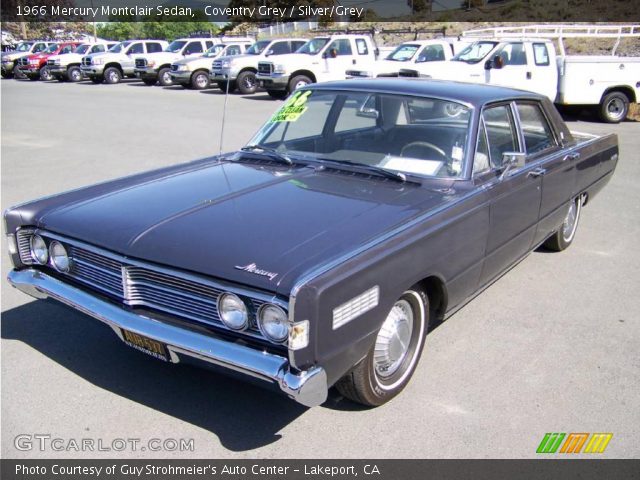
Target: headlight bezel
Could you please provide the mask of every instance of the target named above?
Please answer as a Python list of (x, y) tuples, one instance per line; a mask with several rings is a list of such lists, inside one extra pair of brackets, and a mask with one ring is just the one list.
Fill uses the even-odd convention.
[[(221, 323), (228, 329), (239, 332), (246, 331), (250, 325), (250, 310), (248, 304), (239, 296), (234, 293), (226, 291), (220, 294), (217, 300), (216, 305)], [(234, 325), (229, 323), (225, 320), (222, 306), (223, 302), (227, 298), (231, 298), (238, 301), (244, 308), (244, 322), (240, 325)]]
[[(38, 234), (33, 234), (29, 239), (29, 249), (31, 257), (38, 265), (47, 265), (49, 261), (49, 247), (43, 237)], [(37, 240), (41, 241), (44, 248), (44, 260), (38, 257), (35, 252), (34, 245), (34, 241), (39, 241)]]
[[(259, 329), (263, 336), (272, 343), (281, 344), (286, 344), (288, 340), (291, 328), (291, 325), (289, 321), (288, 314), (281, 306), (271, 303), (264, 303), (258, 310), (256, 317), (256, 322)], [(264, 316), (266, 309), (273, 309), (282, 315), (282, 322), (285, 326), (286, 330), (282, 337), (276, 337), (270, 334), (265, 325)]]
[[(67, 250), (65, 246), (60, 242), (54, 239), (49, 245), (49, 257), (51, 266), (57, 271), (61, 273), (68, 273), (71, 268), (71, 260)], [(59, 264), (55, 259), (61, 257), (65, 263)], [(60, 253), (56, 253), (55, 250), (59, 247), (62, 251), (62, 256)]]

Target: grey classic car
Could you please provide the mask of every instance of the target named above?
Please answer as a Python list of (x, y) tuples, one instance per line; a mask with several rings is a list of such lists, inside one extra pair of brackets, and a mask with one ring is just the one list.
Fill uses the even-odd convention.
[(128, 345), (169, 363), (190, 362), (240, 373), (264, 385), (272, 385), (303, 405), (312, 406), (325, 402), (329, 388), (335, 385), (345, 397), (375, 407), (397, 395), (408, 383), (417, 365), (430, 324), (448, 317), (527, 254), (542, 245), (553, 250), (565, 250), (574, 240), (580, 212), (613, 175), (618, 156), (617, 136), (594, 137), (570, 132), (549, 100), (539, 95), (505, 88), (438, 81), (381, 79), (317, 84), (297, 90), (241, 151), (114, 180), (16, 206), (5, 212), (6, 233), (13, 266), (9, 283), (35, 298), (53, 298), (104, 322)]

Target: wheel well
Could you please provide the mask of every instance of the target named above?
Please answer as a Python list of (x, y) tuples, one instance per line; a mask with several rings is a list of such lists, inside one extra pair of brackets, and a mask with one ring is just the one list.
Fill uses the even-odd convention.
[(257, 74), (257, 69), (250, 67), (246, 67), (241, 70), (240, 71), (238, 74), (239, 75), (244, 72), (247, 71), (249, 71), (255, 74), (256, 72)]
[(67, 70), (72, 67), (80, 67), (81, 64), (79, 63), (71, 63), (67, 65)]
[(615, 86), (607, 89), (603, 94), (602, 99), (608, 94), (614, 92), (619, 92), (624, 94), (632, 103), (636, 102), (635, 93), (631, 87), (627, 86)]
[(158, 71), (161, 69), (165, 68), (169, 68), (169, 69), (171, 68), (171, 64), (165, 64), (161, 65), (158, 69)]
[(121, 66), (117, 63), (109, 63), (105, 65), (103, 72), (108, 68), (112, 68), (111, 67), (115, 68), (119, 70), (122, 75), (123, 73), (123, 71)]
[(431, 314), (438, 321), (443, 320), (446, 309), (448, 298), (446, 287), (443, 281), (438, 276), (430, 276), (417, 283), (418, 288), (426, 294), (429, 300)]
[(295, 72), (290, 75), (290, 79), (293, 79), (295, 76), (302, 75), (306, 76), (312, 80), (312, 82), (316, 83), (317, 81), (315, 76), (312, 71), (306, 70), (300, 70)]

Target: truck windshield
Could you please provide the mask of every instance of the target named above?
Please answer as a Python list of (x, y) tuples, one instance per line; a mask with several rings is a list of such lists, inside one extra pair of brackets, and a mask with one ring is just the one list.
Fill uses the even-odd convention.
[(87, 44), (83, 44), (79, 46), (78, 46), (75, 51), (74, 53), (79, 54), (83, 54), (87, 52), (87, 51), (90, 47), (91, 46)]
[(166, 47), (165, 52), (176, 53), (180, 52), (180, 51), (184, 46), (187, 42), (185, 41), (179, 41), (177, 40), (172, 42)]
[(396, 48), (393, 52), (386, 57), (386, 60), (397, 61), (403, 62), (411, 59), (415, 54), (419, 48), (419, 45), (411, 44), (402, 44)]
[(32, 43), (24, 42), (22, 43), (20, 43), (14, 51), (21, 52), (29, 51), (32, 45)]
[(314, 55), (320, 52), (323, 47), (329, 42), (329, 38), (319, 37), (321, 38), (315, 38), (309, 41), (299, 48), (295, 53), (301, 53), (305, 54)]
[(314, 161), (330, 164), (334, 168), (351, 168), (355, 166), (362, 170), (386, 173), (400, 173), (422, 177), (441, 177), (456, 178), (463, 175), (467, 155), (465, 151), (471, 118), (471, 108), (458, 103), (438, 99), (397, 94), (300, 89), (296, 91), (251, 140), (246, 149), (254, 152), (262, 150), (291, 160)]
[(204, 55), (206, 57), (215, 57), (219, 55), (225, 47), (225, 45), (221, 44), (217, 44), (219, 45), (215, 45), (206, 51)]
[(132, 42), (128, 41), (127, 41), (116, 44), (108, 51), (114, 53), (119, 53), (129, 46), (128, 45)]
[(491, 50), (493, 50), (498, 43), (489, 41), (479, 41), (468, 46), (455, 56), (452, 59), (452, 61), (460, 61), (472, 64), (478, 63), (487, 56)]
[(259, 41), (255, 43), (245, 52), (248, 54), (253, 55), (257, 55), (261, 54), (264, 50), (271, 42), (272, 41)]

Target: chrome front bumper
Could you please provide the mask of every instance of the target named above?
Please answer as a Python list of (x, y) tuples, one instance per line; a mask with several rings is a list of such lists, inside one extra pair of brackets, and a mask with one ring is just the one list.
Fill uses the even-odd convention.
[(328, 391), (326, 373), (321, 367), (314, 367), (306, 371), (298, 372), (292, 371), (286, 358), (187, 330), (136, 314), (94, 296), (35, 269), (12, 270), (8, 276), (8, 280), (14, 287), (31, 296), (39, 299), (52, 298), (76, 309), (109, 325), (124, 342), (122, 328), (159, 341), (167, 346), (171, 362), (178, 363), (183, 356), (189, 357), (251, 376), (277, 386), (284, 393), (297, 402), (309, 407), (322, 404), (326, 400)]

